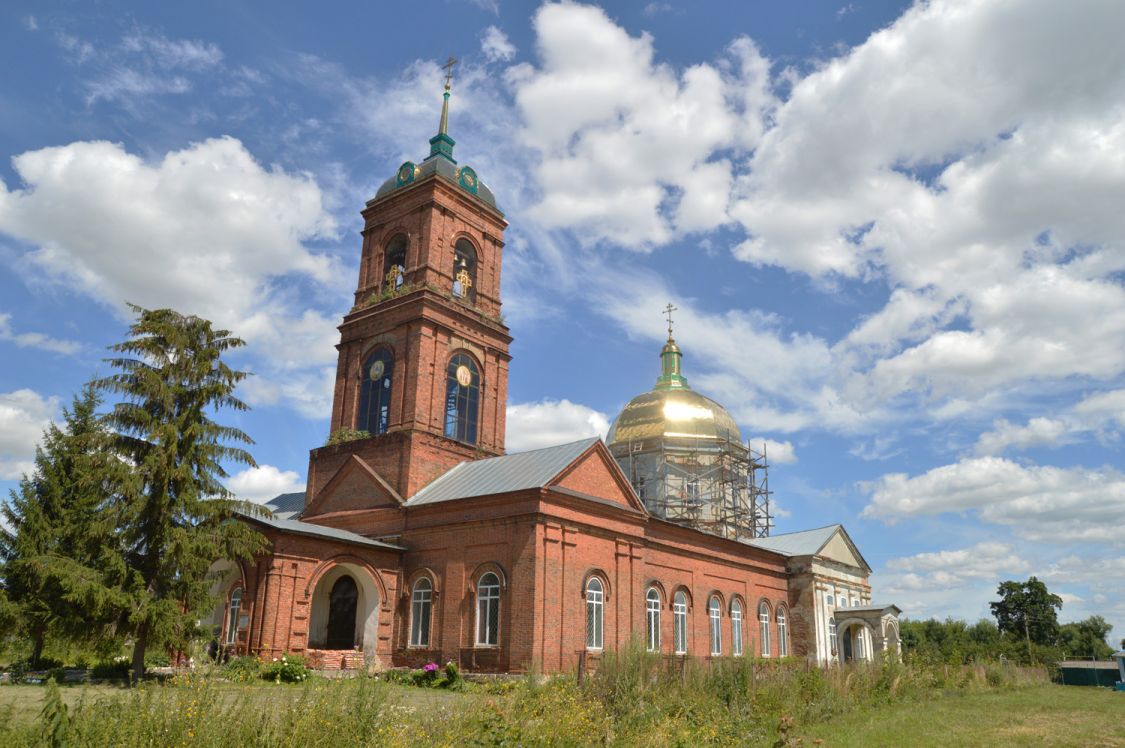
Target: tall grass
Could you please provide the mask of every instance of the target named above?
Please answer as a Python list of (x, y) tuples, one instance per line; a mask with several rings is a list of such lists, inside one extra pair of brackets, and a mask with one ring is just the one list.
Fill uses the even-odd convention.
[(606, 656), (581, 688), (573, 676), (544, 679), (530, 676), (513, 687), (493, 691), (475, 684), (461, 694), (409, 688), (362, 677), (336, 681), (318, 680), (300, 685), (233, 684), (214, 677), (177, 678), (165, 685), (154, 684), (73, 705), (61, 717), (57, 704), (33, 722), (18, 723), (0, 710), (0, 745), (133, 746), (438, 746), (627, 745), (786, 745), (788, 725), (809, 725), (855, 709), (889, 703), (921, 701), (939, 692), (1007, 688), (1046, 682), (1046, 672), (996, 666), (922, 668), (894, 663), (823, 670), (797, 662), (735, 658), (705, 662), (662, 658), (634, 645)]

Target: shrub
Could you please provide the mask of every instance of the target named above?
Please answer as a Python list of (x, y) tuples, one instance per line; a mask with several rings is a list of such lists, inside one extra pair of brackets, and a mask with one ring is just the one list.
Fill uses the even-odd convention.
[(349, 442), (357, 440), (371, 438), (371, 433), (365, 430), (355, 430), (346, 428), (342, 428), (335, 431), (330, 434), (326, 442), (325, 446), (330, 446)]
[(91, 678), (99, 680), (107, 680), (128, 679), (131, 669), (130, 663), (122, 657), (112, 661), (102, 661), (95, 664), (91, 669)]
[(171, 664), (171, 657), (165, 652), (158, 651), (147, 653), (145, 657), (145, 668), (160, 667), (169, 667)]
[(262, 669), (262, 664), (258, 657), (250, 656), (238, 656), (230, 659), (223, 667), (223, 674), (230, 681), (245, 683), (259, 679)]
[(260, 673), (262, 679), (279, 683), (299, 683), (307, 680), (311, 672), (302, 658), (285, 652), (280, 658), (276, 658), (271, 662), (263, 664)]

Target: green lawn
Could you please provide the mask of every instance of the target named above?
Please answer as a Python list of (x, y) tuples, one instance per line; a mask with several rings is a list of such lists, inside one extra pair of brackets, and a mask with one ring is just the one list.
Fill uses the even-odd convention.
[(804, 731), (807, 744), (818, 737), (830, 748), (853, 746), (942, 746), (1058, 746), (1125, 747), (1125, 693), (1115, 693), (1103, 688), (1045, 685), (1011, 691), (955, 692), (925, 702), (900, 704), (855, 712)]

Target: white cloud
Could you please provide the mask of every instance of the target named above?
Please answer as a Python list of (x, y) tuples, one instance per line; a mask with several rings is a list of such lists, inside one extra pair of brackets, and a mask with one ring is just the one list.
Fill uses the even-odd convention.
[(992, 431), (981, 434), (975, 446), (975, 452), (979, 455), (998, 455), (1010, 449), (1023, 450), (1040, 446), (1055, 447), (1065, 443), (1073, 432), (1073, 428), (1063, 420), (1040, 417), (1036, 417), (1029, 420), (1025, 426), (1020, 426), (1001, 419), (994, 422)]
[(506, 62), (511, 60), (516, 55), (517, 49), (502, 30), (493, 25), (486, 28), (481, 37), (481, 49), (487, 60), (491, 62), (501, 61)]
[(1099, 421), (1106, 419), (1114, 420), (1119, 426), (1125, 426), (1125, 389), (1118, 389), (1092, 395), (1085, 398), (1075, 406), (1074, 410), (1077, 415)]
[(58, 397), (44, 397), (30, 389), (21, 389), (12, 392), (0, 393), (0, 480), (18, 479), (22, 474), (30, 474), (34, 468), (35, 448), (58, 410)]
[(260, 503), (268, 501), (281, 494), (304, 491), (305, 483), (296, 471), (284, 471), (272, 465), (265, 464), (254, 467), (247, 468), (231, 476), (227, 481), (227, 487), (238, 499)]
[(73, 355), (82, 349), (81, 344), (75, 341), (56, 339), (39, 332), (16, 333), (11, 326), (11, 314), (0, 313), (0, 341), (9, 341), (22, 348), (33, 348), (66, 355)]
[(890, 594), (943, 588), (961, 588), (981, 580), (998, 580), (1002, 574), (1023, 573), (1029, 568), (1028, 562), (1015, 553), (1009, 544), (993, 541), (985, 541), (968, 548), (925, 553), (892, 559), (887, 562), (886, 567), (896, 573), (889, 578), (881, 581), (881, 588)]
[[(306, 300), (292, 297), (280, 279), (296, 279), (330, 289), (341, 300), (346, 294), (329, 259), (305, 249), (303, 241), (332, 235), (336, 227), (322, 205), (322, 194), (312, 177), (260, 166), (237, 139), (220, 137), (167, 153), (160, 162), (149, 163), (110, 142), (79, 142), (25, 153), (13, 158), (13, 166), (25, 185), (12, 191), (0, 182), (0, 231), (36, 246), (23, 260), (30, 278), (46, 273), (53, 280), (73, 287), (125, 314), (125, 301), (151, 308), (169, 306), (185, 313), (199, 314), (247, 339), (265, 377), (296, 368), (315, 369), (335, 361), (335, 317), (310, 309)], [(298, 314), (290, 311), (297, 304), (305, 309)]]
[(518, 452), (566, 443), (593, 436), (604, 438), (609, 428), (609, 422), (606, 414), (568, 400), (545, 400), (538, 402), (507, 405), (506, 451)]
[(606, 241), (640, 250), (662, 244), (683, 233), (712, 229), (726, 222), (733, 179), (731, 162), (719, 152), (761, 131), (762, 107), (769, 105), (767, 65), (750, 39), (737, 40), (719, 65), (697, 64), (680, 71), (655, 61), (651, 36), (633, 37), (610, 20), (603, 10), (586, 5), (542, 5), (534, 20), (541, 67), (520, 66), (510, 77), (524, 128), (524, 141), (540, 153), (534, 167), (543, 196), (529, 215), (548, 228), (570, 228), (591, 242)]
[(978, 457), (935, 468), (914, 477), (899, 473), (889, 474), (860, 487), (872, 496), (862, 515), (891, 522), (908, 517), (974, 512), (982, 521), (1011, 527), (1019, 536), (1032, 540), (1060, 543), (1081, 541), (1123, 543), (1119, 529), (1125, 524), (1125, 475), (1110, 467), (1094, 470), (1081, 467), (1062, 468), (1053, 466), (1023, 465), (998, 457)]
[(173, 40), (157, 34), (142, 34), (138, 33), (125, 37), (122, 41), (122, 48), (126, 51), (150, 56), (154, 63), (165, 68), (181, 67), (195, 69), (209, 68), (219, 64), (223, 58), (223, 54), (217, 45), (195, 40)]
[(798, 459), (796, 453), (794, 445), (789, 441), (778, 441), (761, 437), (752, 437), (748, 441), (751, 448), (761, 451), (764, 446), (769, 464), (779, 465), (796, 463)]

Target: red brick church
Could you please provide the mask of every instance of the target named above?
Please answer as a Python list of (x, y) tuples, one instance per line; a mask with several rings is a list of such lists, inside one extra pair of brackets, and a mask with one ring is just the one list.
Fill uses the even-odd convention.
[(428, 158), (403, 164), (366, 205), (355, 303), (342, 321), (329, 445), (311, 450), (306, 492), (276, 497), (269, 517), (244, 517), (268, 538), (268, 551), (248, 564), (219, 563), (221, 604), (210, 621), (229, 650), (272, 656), (285, 651), (303, 654), (321, 668), (388, 667), (454, 660), (469, 671), (564, 671), (634, 639), (669, 657), (798, 657), (821, 663), (871, 658), (884, 649), (898, 651), (897, 607), (871, 605), (868, 565), (841, 525), (773, 536), (752, 474), (759, 465), (726, 410), (689, 387), (670, 328), (655, 389), (633, 399), (615, 422), (605, 442), (597, 438), (516, 454), (504, 454), (510, 334), (499, 312), (505, 216), (472, 167), (457, 164), (448, 130), (449, 87)]

